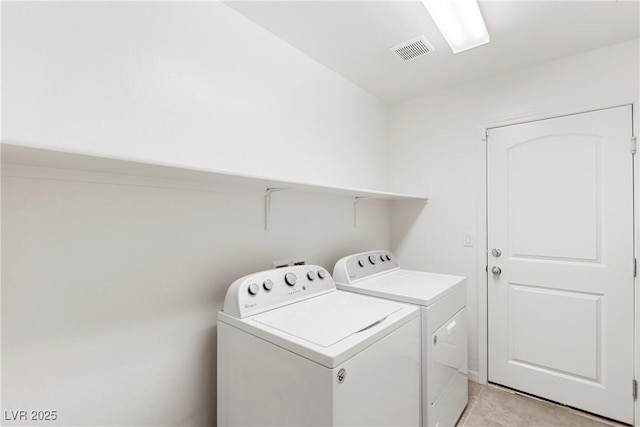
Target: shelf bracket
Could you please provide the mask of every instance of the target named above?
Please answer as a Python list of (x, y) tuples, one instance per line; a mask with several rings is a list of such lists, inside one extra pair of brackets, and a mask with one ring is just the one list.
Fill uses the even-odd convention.
[(266, 231), (270, 230), (271, 214), (271, 196), (273, 192), (289, 190), (289, 188), (267, 188), (265, 194), (265, 229)]
[(358, 228), (357, 215), (358, 202), (364, 197), (359, 197), (355, 196), (353, 202), (353, 224), (354, 228)]

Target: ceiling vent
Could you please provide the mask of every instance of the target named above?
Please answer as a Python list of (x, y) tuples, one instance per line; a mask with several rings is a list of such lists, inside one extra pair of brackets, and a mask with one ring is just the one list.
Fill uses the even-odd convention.
[(430, 43), (423, 34), (422, 36), (406, 41), (389, 49), (390, 51), (395, 53), (403, 61), (408, 61), (431, 52), (435, 50), (431, 43)]

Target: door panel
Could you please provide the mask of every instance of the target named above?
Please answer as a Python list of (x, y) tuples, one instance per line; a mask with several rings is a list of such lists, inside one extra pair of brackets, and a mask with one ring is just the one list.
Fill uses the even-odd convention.
[[(509, 284), (509, 318), (507, 322), (509, 326), (509, 360), (530, 366), (535, 369), (547, 370), (551, 374), (556, 373), (594, 380), (598, 380), (598, 375), (601, 361), (598, 357), (601, 353), (599, 337), (602, 325), (601, 320), (600, 305), (602, 296), (590, 294), (564, 291), (533, 286)], [(571, 317), (566, 316), (566, 312), (572, 313)]]
[[(633, 220), (631, 134), (631, 106), (625, 106), (489, 130), (488, 145), (488, 228), (489, 380), (516, 389), (628, 423), (633, 423), (633, 403), (631, 389), (633, 373)], [(501, 268), (501, 274), (490, 273), (493, 266)], [(490, 251), (499, 248), (503, 254), (496, 257)]]
[[(509, 232), (509, 256), (586, 261), (597, 261), (598, 246), (599, 196), (600, 179), (599, 168), (599, 149), (602, 139), (585, 135), (550, 135), (543, 138), (532, 139), (508, 148), (507, 164)], [(539, 209), (540, 206), (553, 206), (553, 209)], [(558, 223), (563, 223), (563, 228), (554, 227)]]

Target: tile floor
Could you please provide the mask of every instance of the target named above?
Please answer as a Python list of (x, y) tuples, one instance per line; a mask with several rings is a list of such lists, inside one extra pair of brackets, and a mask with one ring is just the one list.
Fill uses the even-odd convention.
[(469, 385), (469, 404), (455, 427), (581, 427), (597, 427), (626, 426), (606, 420), (569, 408), (539, 400), (512, 392), (492, 385), (480, 385), (470, 380)]

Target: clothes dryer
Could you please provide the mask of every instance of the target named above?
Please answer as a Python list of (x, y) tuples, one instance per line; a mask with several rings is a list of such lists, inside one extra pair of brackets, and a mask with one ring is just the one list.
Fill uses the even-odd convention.
[(237, 280), (228, 288), (223, 309), (218, 316), (218, 425), (323, 425), (369, 425), (418, 426), (420, 422), (420, 326), (419, 311), (415, 306), (337, 290), (331, 275), (322, 266), (304, 265), (254, 273)]
[(466, 303), (466, 277), (431, 273), (402, 269), (392, 254), (383, 249), (346, 256), (337, 262), (334, 269), (334, 278), (338, 289), (398, 302), (413, 304), (420, 307), (421, 319), (421, 422), (423, 426), (434, 427), (454, 426), (467, 405), (468, 398), (467, 345)]

